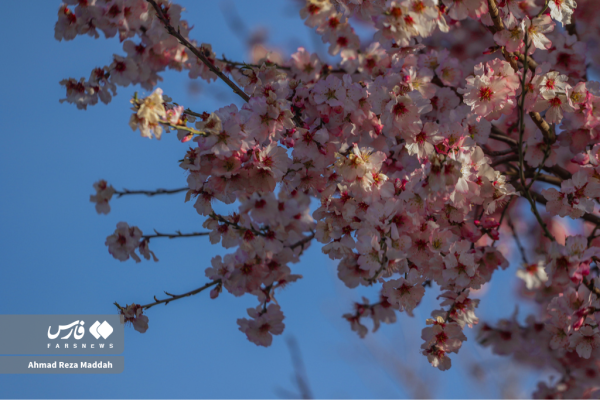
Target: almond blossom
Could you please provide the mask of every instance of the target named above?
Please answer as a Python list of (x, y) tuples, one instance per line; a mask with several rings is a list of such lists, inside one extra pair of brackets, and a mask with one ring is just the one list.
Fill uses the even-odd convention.
[(551, 17), (560, 22), (564, 25), (571, 23), (571, 17), (574, 11), (577, 6), (575, 0), (550, 0), (548, 4), (551, 11)]
[(592, 212), (594, 208), (594, 202), (590, 198), (600, 197), (600, 184), (593, 182), (589, 182), (589, 178), (584, 171), (578, 171), (572, 178), (562, 182), (560, 192), (553, 188), (543, 190), (542, 193), (548, 201), (547, 208), (550, 213), (563, 217), (568, 215), (572, 218), (579, 218), (586, 212)]
[(542, 287), (548, 279), (548, 277), (544, 268), (544, 262), (540, 260), (538, 263), (534, 264), (527, 265), (522, 269), (517, 270), (516, 275), (525, 282), (525, 284), (528, 290), (533, 290)]
[(96, 195), (90, 195), (90, 202), (96, 203), (95, 207), (98, 214), (108, 214), (110, 211), (110, 207), (109, 202), (116, 190), (104, 180), (100, 180), (93, 185), (96, 191)]
[[(66, 78), (60, 82), (67, 95), (62, 101), (82, 109), (111, 100), (130, 85), (140, 85), (145, 95), (133, 94), (130, 127), (146, 138), (169, 136), (184, 143), (178, 163), (182, 170), (186, 205), (205, 230), (188, 236), (208, 236), (207, 241), (224, 249), (205, 269), (206, 283), (195, 292), (208, 291), (212, 300), (226, 294), (250, 297), (256, 302), (238, 322), (239, 329), (254, 344), (267, 347), (284, 329), (283, 312), (276, 298), (287, 285), (302, 285), (298, 264), (309, 247), (318, 245), (346, 287), (374, 292), (375, 301), (364, 297), (342, 316), (361, 338), (398, 319), (397, 312), (418, 315), (434, 285), (441, 308), (433, 311), (422, 332), (421, 354), (438, 370), (451, 368), (450, 354), (460, 351), (467, 329), (477, 328), (477, 342), (525, 366), (554, 369), (561, 379), (539, 385), (536, 394), (573, 398), (586, 397), (597, 382), (586, 378), (590, 370), (600, 377), (600, 368), (591, 362), (598, 351), (600, 310), (598, 266), (599, 249), (597, 201), (600, 197), (600, 84), (588, 80), (587, 67), (597, 61), (598, 35), (594, 25), (599, 6), (588, 0), (549, 0), (549, 17), (534, 0), (305, 0), (298, 6), (301, 19), (326, 45), (330, 55), (339, 55), (336, 66), (304, 47), (289, 50), (289, 57), (252, 48), (249, 63), (216, 56), (223, 51), (193, 39), (193, 24), (183, 19), (183, 8), (171, 1), (129, 0), (110, 2), (70, 0), (59, 8), (55, 31), (56, 40), (72, 40), (79, 35), (118, 37), (124, 51), (106, 57), (106, 65), (94, 68), (88, 78)], [(488, 301), (484, 291), (499, 269), (507, 269), (517, 250), (524, 262), (516, 271), (524, 302), (534, 302), (533, 315), (483, 322), (476, 308)], [(207, 110), (193, 110), (167, 97), (157, 85), (167, 70), (186, 72), (189, 78), (219, 85), (225, 82), (239, 99)], [(121, 261), (158, 259), (148, 246), (151, 238), (183, 235), (144, 235), (140, 229), (121, 221), (105, 243), (111, 256)], [(99, 180), (90, 199), (98, 213), (107, 213), (114, 194), (128, 195)], [(141, 313), (155, 304), (120, 307), (120, 312), (142, 333), (148, 328), (148, 317)], [(374, 37), (357, 36), (359, 22)], [(507, 216), (520, 223), (512, 230)], [(571, 217), (568, 227), (558, 217)], [(555, 29), (558, 20), (567, 31)]]
[(506, 106), (512, 105), (512, 101), (509, 98), (511, 91), (507, 86), (503, 79), (490, 74), (490, 72), (485, 72), (483, 64), (478, 64), (475, 70), (475, 76), (466, 77), (467, 85), (464, 89), (458, 89), (459, 93), (464, 93), (464, 102), (471, 107), (473, 112), (483, 117), (485, 117), (495, 112), (500, 111)]
[(268, 346), (272, 343), (273, 335), (278, 335), (282, 333), (285, 325), (283, 323), (284, 316), (278, 305), (270, 304), (265, 310), (261, 310), (261, 307), (247, 309), (248, 314), (252, 319), (238, 319), (239, 330), (246, 334), (249, 340), (259, 346)]
[(529, 53), (532, 55), (536, 48), (542, 50), (549, 50), (553, 43), (544, 35), (547, 33), (553, 31), (555, 25), (549, 16), (544, 14), (531, 20), (526, 15), (524, 18), (522, 24), (522, 29), (527, 32), (530, 43), (529, 46)]

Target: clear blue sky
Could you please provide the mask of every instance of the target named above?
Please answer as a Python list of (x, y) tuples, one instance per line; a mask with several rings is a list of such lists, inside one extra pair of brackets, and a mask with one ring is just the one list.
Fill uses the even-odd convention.
[[(147, 303), (165, 290), (181, 294), (205, 283), (204, 271), (215, 254), (226, 254), (224, 249), (210, 245), (207, 238), (153, 240), (151, 245), (161, 262), (119, 262), (109, 255), (103, 241), (121, 220), (138, 226), (145, 231), (200, 231), (203, 220), (181, 194), (151, 198), (129, 196), (112, 202), (112, 213), (98, 216), (89, 200), (93, 183), (102, 177), (119, 189), (175, 188), (185, 186), (185, 173), (177, 166), (186, 148), (170, 133), (160, 141), (143, 139), (128, 127), (130, 97), (137, 88), (118, 88), (119, 95), (108, 106), (101, 104), (82, 111), (58, 101), (65, 93), (58, 83), (62, 78), (88, 76), (92, 68), (110, 63), (112, 53), (122, 54), (119, 41), (78, 37), (74, 42), (55, 42), (53, 32), (59, 1), (4, 2), (3, 61), (0, 65), (2, 133), (0, 137), (0, 228), (2, 257), (0, 263), (0, 314), (97, 314), (116, 313), (113, 301)], [(363, 293), (375, 301), (376, 290), (347, 290), (336, 278), (336, 266), (314, 246), (293, 269), (305, 277), (282, 292), (278, 298), (286, 317), (284, 335), (275, 338), (273, 346), (266, 349), (251, 344), (237, 328), (236, 319), (247, 315), (245, 309), (256, 305), (253, 297), (236, 298), (224, 292), (217, 300), (210, 300), (207, 293), (149, 310), (150, 328), (143, 336), (129, 327), (126, 332), (125, 371), (119, 375), (0, 375), (0, 396), (12, 398), (266, 398), (282, 396), (281, 388), (298, 393), (292, 381), (293, 365), (284, 338), (293, 335), (299, 344), (313, 394), (319, 398), (415, 397), (413, 382), (421, 380), (430, 397), (499, 397), (509, 384), (523, 384), (516, 395), (527, 396), (535, 385), (530, 374), (508, 368), (506, 361), (475, 345), (472, 331), (460, 354), (453, 356), (453, 370), (443, 373), (431, 367), (419, 352), (421, 328), (437, 302), (432, 289), (412, 319), (402, 315), (398, 322), (361, 341), (341, 317)], [(237, 1), (224, 4), (236, 8), (249, 28), (267, 27), (268, 43), (289, 50), (302, 45), (314, 51), (319, 41), (299, 19), (296, 1)], [(247, 59), (245, 46), (226, 24), (219, 1), (180, 1), (188, 9), (184, 16), (194, 27), (192, 38), (211, 43), (217, 54), (236, 60)], [(204, 87), (199, 95), (190, 95), (188, 74), (169, 72), (160, 86), (176, 101), (198, 111), (210, 111), (237, 100), (220, 81)], [(510, 316), (515, 306), (511, 298), (516, 282), (514, 266), (496, 275), (477, 315), (487, 322)], [(483, 365), (482, 375), (477, 372), (476, 365)], [(472, 376), (484, 376), (479, 382)]]

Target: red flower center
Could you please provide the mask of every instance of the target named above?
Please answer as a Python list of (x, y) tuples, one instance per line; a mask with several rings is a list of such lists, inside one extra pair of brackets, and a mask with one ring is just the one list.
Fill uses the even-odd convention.
[(493, 91), (488, 87), (481, 87), (479, 91), (479, 96), (480, 100), (485, 101), (490, 101), (493, 94)]
[(397, 116), (401, 116), (407, 113), (409, 111), (403, 103), (397, 103), (393, 108), (393, 113)]

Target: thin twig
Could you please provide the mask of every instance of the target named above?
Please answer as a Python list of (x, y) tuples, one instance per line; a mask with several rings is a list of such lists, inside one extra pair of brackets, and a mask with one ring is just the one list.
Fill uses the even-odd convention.
[(292, 362), (294, 367), (295, 379), (297, 385), (300, 393), (300, 398), (305, 399), (312, 399), (313, 397), (307, 377), (306, 370), (304, 365), (299, 347), (294, 337), (288, 337), (286, 341), (292, 358)]
[(119, 197), (127, 195), (136, 195), (141, 194), (152, 197), (151, 196), (167, 194), (173, 194), (190, 190), (186, 187), (185, 188), (171, 189), (157, 189), (153, 191), (147, 190), (133, 190), (123, 189), (123, 191), (115, 191), (114, 193)]
[[(532, 68), (532, 72), (535, 73), (534, 64), (536, 67), (538, 63), (532, 62), (530, 66), (527, 53), (530, 45), (528, 36), (528, 32), (525, 32), (525, 50), (523, 54), (509, 52), (504, 48), (502, 48), (502, 53), (507, 62), (508, 61), (517, 74), (519, 71), (517, 60), (521, 61), (523, 63), (524, 67), (522, 87), (522, 97), (524, 98), (526, 92), (525, 87), (525, 77), (528, 68)], [(544, 137), (545, 142), (551, 145), (556, 142), (556, 135), (547, 122), (542, 118), (538, 112), (530, 112), (529, 115), (541, 131)], [(490, 29), (494, 33), (501, 31), (505, 29), (496, 4), (496, 0), (488, 0), (488, 7), (490, 16), (494, 24)], [(545, 6), (538, 16), (548, 7), (548, 0), (546, 0)]]
[(531, 209), (538, 222), (543, 229), (545, 234), (551, 241), (555, 241), (546, 224), (541, 217), (537, 209), (536, 203), (530, 193), (529, 186), (527, 186), (525, 179), (524, 157), (523, 146), (523, 139), (525, 128), (525, 123), (524, 116), (525, 112), (524, 107), (525, 102), (527, 69), (527, 55), (529, 47), (528, 38), (528, 32), (525, 33), (524, 65), (521, 83), (522, 92), (521, 93), (521, 97), (518, 105), (519, 109), (518, 117), (519, 137), (519, 141), (518, 146), (520, 178), (522, 188), (525, 196), (528, 200), (531, 206)]
[(525, 250), (520, 240), (518, 235), (511, 218), (509, 214), (507, 217), (507, 223), (511, 230), (515, 241), (519, 250), (520, 251), (523, 262), (527, 265), (529, 265), (525, 251)]
[(546, 11), (549, 6), (549, 0), (546, 0), (544, 6), (536, 16), (536, 18), (541, 16)]
[(517, 142), (516, 140), (503, 134), (499, 129), (494, 126), (492, 126), (492, 132), (489, 137), (492, 139), (496, 140), (501, 141), (510, 145), (516, 147), (518, 143)]
[(171, 297), (165, 299), (159, 300), (154, 295), (155, 302), (140, 306), (144, 309), (148, 309), (156, 305), (165, 303), (165, 305), (172, 301), (191, 296), (199, 293), (210, 287), (214, 286), (221, 283), (220, 279), (217, 280), (213, 281), (206, 284), (201, 287), (186, 293), (179, 295), (174, 295), (167, 292), (164, 293)]
[[(516, 196), (511, 196), (509, 200), (503, 210), (500, 217), (498, 224), (498, 230), (500, 230), (500, 228), (509, 208), (510, 205), (513, 200)], [(497, 241), (498, 240), (494, 239), (491, 246), (494, 247)]]
[(541, 116), (538, 112), (529, 112), (529, 115), (539, 129), (542, 133), (544, 137), (545, 142), (550, 145), (554, 144), (556, 141), (556, 135), (547, 122)]
[(511, 154), (506, 156), (497, 158), (492, 162), (491, 166), (494, 167), (498, 165), (508, 163), (514, 161), (519, 161), (519, 154)]
[[(243, 62), (238, 62), (229, 60), (224, 57), (222, 59), (218, 59), (216, 60), (233, 66), (249, 67), (258, 68), (262, 67), (262, 65)], [(272, 66), (276, 68), (281, 70), (290, 71), (292, 67), (282, 66), (272, 62), (266, 62), (264, 63), (267, 67)]]
[[(249, 230), (253, 233), (257, 235), (265, 237), (268, 236), (267, 233), (257, 230), (253, 228), (247, 228), (240, 225), (234, 222), (229, 221), (224, 217), (215, 213), (211, 213), (210, 217), (229, 226), (231, 226), (233, 229), (247, 231), (245, 230)], [(295, 243), (286, 247), (293, 249), (301, 245), (304, 249), (304, 245), (312, 240), (315, 236), (315, 232), (311, 231), (311, 235), (308, 236)]]
[(296, 247), (301, 246), (304, 250), (304, 245), (311, 241), (315, 236), (315, 232), (312, 232), (311, 235), (310, 235), (299, 241), (289, 246), (291, 249), (295, 249)]
[(536, 170), (534, 171), (533, 176), (529, 184), (526, 188), (528, 192), (532, 186), (537, 179), (539, 178), (540, 174), (541, 171), (545, 163), (549, 156), (550, 152), (549, 146), (546, 150), (542, 161)]
[(591, 244), (591, 242), (598, 236), (595, 236), (595, 234), (599, 227), (600, 226), (596, 225), (588, 237), (587, 242), (588, 248)]
[(515, 152), (515, 150), (511, 148), (505, 150), (493, 151), (486, 148), (483, 148), (483, 150), (485, 154), (493, 157), (497, 156), (501, 156), (510, 154), (514, 152)]
[(185, 37), (181, 35), (178, 29), (177, 30), (169, 23), (162, 10), (154, 0), (145, 0), (152, 5), (156, 12), (157, 16), (162, 23), (169, 34), (177, 39), (179, 43), (187, 48), (214, 73), (222, 80), (239, 96), (245, 101), (249, 103), (250, 97), (244, 92), (217, 67), (212, 63), (208, 59), (204, 54), (188, 41)]
[[(596, 225), (600, 225), (600, 216), (594, 214), (586, 213), (579, 219), (581, 219)], [(530, 190), (529, 192), (531, 196), (536, 202), (541, 204), (546, 205), (548, 201), (542, 194)], [(517, 182), (512, 183), (518, 191), (524, 192), (522, 186)]]
[(170, 239), (182, 237), (187, 237), (206, 236), (210, 234), (210, 232), (198, 232), (186, 233), (182, 233), (178, 231), (177, 230), (175, 234), (167, 234), (159, 233), (158, 231), (154, 230), (155, 234), (151, 235), (147, 235), (141, 236), (144, 238), (148, 240), (152, 238), (154, 238), (165, 237)]

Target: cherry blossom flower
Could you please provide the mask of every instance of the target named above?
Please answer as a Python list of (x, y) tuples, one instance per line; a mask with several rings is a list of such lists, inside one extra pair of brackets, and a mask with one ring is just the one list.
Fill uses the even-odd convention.
[(283, 322), (284, 316), (278, 305), (270, 304), (264, 311), (260, 305), (256, 308), (249, 308), (247, 311), (251, 320), (244, 318), (236, 320), (239, 326), (239, 330), (246, 334), (249, 340), (259, 346), (267, 347), (271, 345), (273, 339), (273, 335), (278, 335), (282, 333), (285, 326)]
[(551, 11), (550, 16), (556, 20), (562, 22), (563, 26), (571, 23), (571, 17), (577, 5), (574, 0), (551, 0), (547, 3)]
[(569, 345), (576, 350), (578, 355), (583, 358), (588, 359), (591, 357), (592, 351), (594, 349), (600, 347), (600, 332), (597, 327), (593, 328), (588, 324), (572, 334), (569, 339)]
[(466, 77), (467, 85), (464, 89), (459, 88), (458, 91), (464, 94), (464, 102), (472, 108), (472, 111), (481, 116), (485, 117), (494, 112), (501, 110), (506, 106), (512, 104), (509, 101), (510, 90), (502, 79), (485, 73), (483, 64), (479, 64), (475, 69), (475, 76)]
[(485, 14), (488, 10), (486, 2), (479, 0), (443, 0), (443, 2), (448, 8), (448, 15), (453, 19), (457, 20), (461, 20), (465, 19), (469, 16), (477, 20), (484, 12)]
[(96, 191), (96, 195), (90, 195), (90, 202), (96, 203), (95, 207), (98, 214), (108, 214), (110, 211), (110, 207), (109, 202), (116, 190), (104, 180), (100, 180), (93, 185)]
[(523, 45), (523, 41), (525, 33), (525, 29), (530, 28), (525, 22), (525, 27), (521, 26), (518, 22), (516, 18), (511, 14), (505, 23), (506, 29), (496, 33), (495, 32), (494, 39), (498, 45), (505, 47), (507, 51), (511, 52), (515, 52)]
[(415, 269), (411, 269), (408, 275), (407, 279), (403, 278), (388, 281), (384, 283), (382, 292), (384, 296), (386, 296), (387, 300), (391, 305), (410, 312), (416, 307), (421, 300), (425, 292), (425, 290), (421, 284), (423, 280)]
[(149, 319), (146, 315), (143, 315), (143, 308), (139, 305), (134, 303), (123, 308), (121, 308), (120, 312), (124, 317), (125, 323), (131, 323), (136, 331), (143, 333), (147, 332)]
[(544, 263), (541, 259), (538, 263), (532, 264), (527, 265), (522, 269), (517, 270), (516, 275), (525, 282), (525, 284), (528, 290), (532, 290), (537, 289), (543, 286), (548, 279), (547, 275), (544, 268)]
[(117, 228), (113, 234), (107, 237), (105, 244), (108, 248), (110, 254), (115, 258), (121, 261), (125, 261), (129, 259), (129, 257), (133, 258), (136, 262), (140, 262), (140, 259), (134, 251), (138, 248), (140, 240), (142, 236), (142, 231), (135, 226), (131, 227), (125, 222), (118, 222)]
[(597, 183), (589, 182), (589, 178), (584, 171), (578, 171), (571, 179), (561, 182), (561, 191), (558, 191), (554, 188), (546, 189), (541, 192), (548, 201), (547, 206), (547, 210), (549, 213), (563, 217), (568, 215), (572, 218), (579, 218), (586, 212), (592, 212), (594, 208), (594, 202), (590, 198), (600, 197), (600, 185)]
[(163, 103), (162, 90), (157, 88), (152, 94), (138, 103), (135, 99), (131, 101), (135, 106), (131, 109), (136, 112), (131, 117), (129, 124), (132, 130), (140, 129), (141, 134), (143, 137), (152, 138), (152, 133), (158, 139), (160, 139), (163, 130), (160, 124), (160, 122), (166, 118), (166, 111)]
[(542, 15), (531, 20), (526, 15), (522, 21), (522, 30), (527, 32), (530, 45), (529, 54), (533, 54), (536, 48), (542, 50), (549, 50), (553, 44), (545, 35), (545, 34), (553, 31), (555, 24), (548, 15)]

